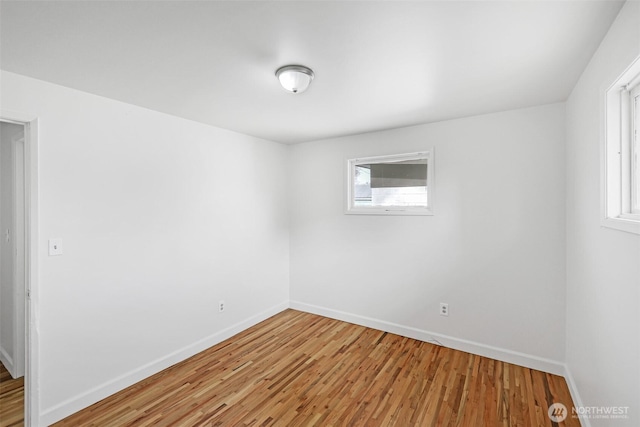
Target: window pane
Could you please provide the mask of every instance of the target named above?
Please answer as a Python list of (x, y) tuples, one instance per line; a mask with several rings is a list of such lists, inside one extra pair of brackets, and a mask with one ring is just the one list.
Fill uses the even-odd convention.
[(632, 213), (640, 213), (640, 84), (632, 91), (631, 102), (632, 125), (631, 134), (631, 152), (632, 198)]
[(396, 187), (374, 188), (372, 194), (372, 206), (384, 206), (388, 207), (395, 206), (427, 206), (427, 191), (426, 186), (418, 186), (414, 187)]
[(371, 165), (371, 183), (372, 188), (396, 187), (426, 187), (427, 167), (426, 161), (417, 161), (413, 162), (391, 163), (381, 163)]
[(411, 206), (427, 207), (427, 159), (422, 159), (400, 162), (378, 163), (356, 165), (355, 169), (354, 198), (354, 206), (374, 206), (389, 207), (398, 206), (402, 207)]
[(355, 168), (354, 197), (354, 206), (372, 206), (371, 172), (370, 165), (357, 165)]

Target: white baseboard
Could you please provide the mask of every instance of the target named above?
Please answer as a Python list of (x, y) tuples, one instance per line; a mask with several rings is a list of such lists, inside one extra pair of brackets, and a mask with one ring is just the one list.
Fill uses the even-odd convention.
[(392, 333), (427, 342), (432, 342), (436, 341), (446, 347), (498, 360), (505, 362), (562, 376), (566, 373), (565, 365), (561, 362), (480, 343), (393, 323), (381, 320), (295, 301), (290, 301), (290, 308), (335, 319), (387, 332)]
[[(578, 390), (577, 386), (569, 368), (565, 363), (564, 377), (567, 383), (573, 402), (575, 407), (583, 407), (584, 405)], [(591, 427), (590, 418), (580, 418), (580, 422), (583, 427)], [(572, 408), (569, 408), (570, 413)]]
[(76, 396), (41, 412), (38, 426), (48, 426), (82, 409), (161, 371), (223, 341), (268, 318), (288, 308), (288, 302), (283, 302), (232, 326), (158, 359)]
[(0, 360), (7, 370), (13, 379), (17, 378), (16, 375), (15, 367), (13, 362), (13, 358), (8, 354), (4, 348), (0, 347)]
[[(436, 341), (447, 347), (498, 360), (565, 377), (574, 405), (579, 408), (584, 406), (574, 379), (568, 366), (561, 362), (483, 344), (401, 325), (367, 317), (295, 301), (290, 301), (290, 308), (356, 324), (428, 342)], [(586, 418), (580, 418), (581, 426), (586, 427), (591, 427), (590, 419)]]
[[(427, 342), (437, 341), (446, 347), (566, 377), (575, 406), (583, 406), (575, 383), (567, 366), (561, 362), (496, 347), (385, 321), (295, 301), (281, 303), (230, 327), (154, 361), (65, 401), (53, 407), (42, 411), (37, 425), (42, 426), (50, 425), (82, 409), (194, 355), (233, 336), (240, 332), (288, 308), (315, 314), (388, 332)], [(8, 367), (4, 360), (6, 353), (0, 349), (0, 360)], [(583, 427), (590, 427), (589, 419), (581, 419)]]

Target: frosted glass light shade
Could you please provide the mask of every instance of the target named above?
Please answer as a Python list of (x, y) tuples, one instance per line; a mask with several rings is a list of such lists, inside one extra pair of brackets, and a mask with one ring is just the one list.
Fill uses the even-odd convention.
[(280, 82), (283, 88), (293, 93), (303, 93), (309, 86), (314, 77), (313, 71), (307, 67), (296, 65), (289, 65), (280, 68), (276, 71), (276, 75)]

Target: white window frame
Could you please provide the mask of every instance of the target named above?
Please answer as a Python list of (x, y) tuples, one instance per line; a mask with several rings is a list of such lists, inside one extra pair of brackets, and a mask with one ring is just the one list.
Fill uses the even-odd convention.
[(637, 132), (640, 125), (634, 118), (636, 106), (631, 103), (632, 95), (637, 93), (640, 89), (640, 56), (624, 72), (607, 90), (605, 94), (605, 116), (604, 139), (601, 170), (602, 190), (601, 215), (601, 222), (603, 226), (633, 233), (640, 234), (640, 212), (637, 199), (638, 171), (637, 162), (639, 161), (640, 149)]
[(630, 161), (631, 165), (631, 203), (630, 210), (632, 214), (638, 215), (638, 219), (640, 219), (640, 80), (639, 78), (634, 87), (630, 88), (630, 102), (632, 125), (630, 134), (631, 140), (630, 144), (631, 146)]
[[(346, 199), (345, 214), (368, 215), (434, 215), (433, 209), (435, 198), (434, 148), (431, 148), (427, 150), (419, 152), (381, 156), (356, 158), (347, 160), (346, 185)], [(427, 206), (354, 206), (354, 194), (355, 174), (356, 166), (364, 164), (390, 163), (408, 161), (411, 160), (427, 160)]]

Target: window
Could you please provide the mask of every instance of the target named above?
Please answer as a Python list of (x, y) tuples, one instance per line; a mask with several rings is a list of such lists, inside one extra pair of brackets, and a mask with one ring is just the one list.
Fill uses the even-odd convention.
[(603, 179), (603, 197), (602, 210), (603, 216), (602, 225), (609, 227), (640, 234), (640, 57), (626, 70), (606, 92), (605, 131), (605, 139), (602, 171)]
[(634, 214), (640, 214), (640, 81), (638, 81), (630, 92), (630, 102), (632, 122), (631, 127), (631, 161), (632, 192), (631, 205), (631, 212)]
[(434, 185), (434, 174), (433, 149), (424, 152), (352, 159), (347, 161), (347, 201), (346, 214), (407, 215), (433, 215)]

